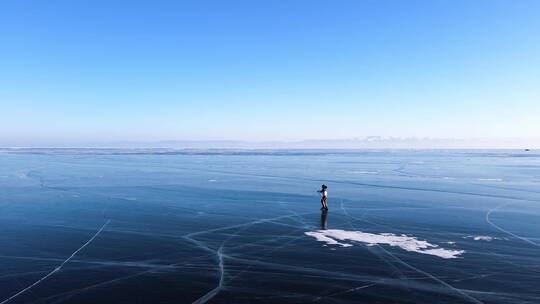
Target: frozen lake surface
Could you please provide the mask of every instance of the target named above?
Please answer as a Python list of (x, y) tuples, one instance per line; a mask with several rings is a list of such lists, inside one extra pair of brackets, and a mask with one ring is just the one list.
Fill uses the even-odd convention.
[[(540, 153), (536, 151), (265, 151), (260, 152), (215, 150), (182, 152), (155, 150), (4, 150), (0, 154), (0, 303), (353, 303), (540, 303)], [(329, 212), (322, 213), (316, 191), (323, 182), (329, 186)]]

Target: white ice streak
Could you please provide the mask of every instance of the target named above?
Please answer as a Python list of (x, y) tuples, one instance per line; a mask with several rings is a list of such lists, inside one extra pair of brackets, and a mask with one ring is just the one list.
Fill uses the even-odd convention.
[(474, 236), (470, 235), (472, 236), (467, 236), (463, 238), (471, 238), (476, 241), (491, 241), (495, 239), (500, 239), (498, 238), (489, 236), (481, 235)]
[(0, 302), (0, 304), (4, 304), (9, 302), (42, 282), (55, 273), (61, 270), (62, 267), (67, 263), (78, 253), (95, 239), (103, 230), (110, 222), (108, 219), (95, 234), (85, 243), (75, 251), (57, 267), (43, 277), (38, 280), (32, 284), (25, 288), (8, 298)]
[(410, 252), (432, 255), (447, 259), (456, 258), (464, 252), (463, 250), (453, 250), (441, 248), (438, 245), (432, 244), (426, 241), (419, 240), (415, 237), (404, 235), (397, 235), (390, 233), (383, 233), (379, 234), (367, 233), (359, 231), (349, 231), (337, 229), (331, 229), (329, 230), (322, 230), (305, 232), (306, 235), (313, 237), (318, 241), (324, 242), (329, 245), (338, 245), (342, 247), (348, 247), (353, 246), (350, 241), (365, 243), (369, 246), (373, 246), (379, 244), (383, 244), (401, 248)]
[(348, 173), (357, 174), (362, 174), (375, 175), (380, 173), (377, 171), (348, 171)]

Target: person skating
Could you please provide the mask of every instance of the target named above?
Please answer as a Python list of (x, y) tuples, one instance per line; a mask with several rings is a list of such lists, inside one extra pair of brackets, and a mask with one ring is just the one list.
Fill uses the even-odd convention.
[(321, 198), (321, 206), (322, 204), (321, 210), (328, 210), (327, 201), (327, 189), (328, 187), (324, 184), (321, 186), (321, 190), (316, 191), (320, 193), (321, 193), (322, 197)]

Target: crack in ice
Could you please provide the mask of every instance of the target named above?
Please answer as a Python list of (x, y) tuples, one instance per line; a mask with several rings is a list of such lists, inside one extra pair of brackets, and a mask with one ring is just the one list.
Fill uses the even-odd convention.
[(224, 276), (224, 270), (223, 255), (222, 251), (223, 247), (220, 247), (217, 251), (217, 255), (219, 262), (219, 267), (218, 267), (220, 274), (219, 283), (218, 281), (218, 286), (211, 290), (207, 293), (192, 303), (195, 304), (199, 304), (206, 303), (216, 295), (220, 292), (219, 291), (223, 288)]
[(46, 275), (30, 285), (8, 298), (0, 302), (0, 304), (4, 304), (9, 302), (39, 284), (55, 273), (61, 270), (62, 267), (67, 263), (78, 253), (94, 240), (104, 229), (110, 222), (110, 219), (105, 222), (97, 232), (85, 243), (75, 251), (58, 266)]
[(522, 237), (502, 228), (491, 221), (490, 216), (493, 211), (500, 209), (506, 206), (512, 204), (510, 203), (506, 203), (491, 209), (487, 212), (485, 218), (486, 222), (498, 230), (503, 232), (511, 236), (537, 247), (540, 247), (540, 244), (539, 244), (528, 239), (524, 237)]

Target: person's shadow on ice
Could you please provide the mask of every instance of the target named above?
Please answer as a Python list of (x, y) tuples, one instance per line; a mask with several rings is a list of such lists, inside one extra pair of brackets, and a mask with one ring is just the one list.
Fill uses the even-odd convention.
[(328, 212), (326, 210), (322, 210), (321, 213), (321, 230), (327, 230), (328, 220)]

